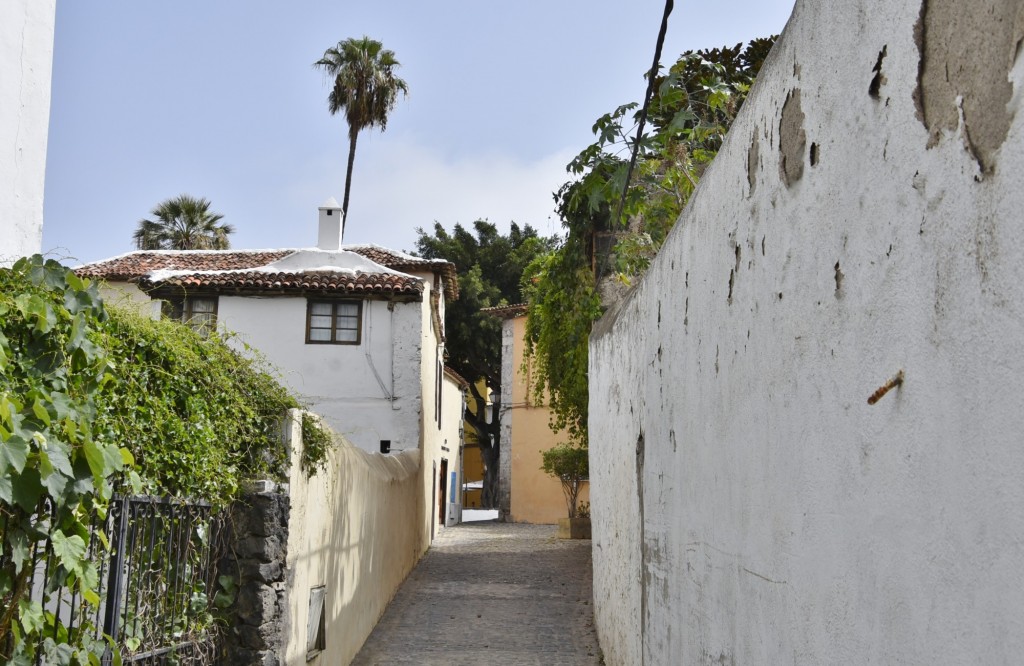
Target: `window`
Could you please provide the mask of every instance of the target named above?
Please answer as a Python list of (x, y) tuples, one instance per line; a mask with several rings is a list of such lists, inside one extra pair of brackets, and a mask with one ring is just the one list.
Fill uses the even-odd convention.
[(307, 311), (307, 323), (306, 342), (310, 344), (360, 344), (362, 303), (358, 301), (309, 301)]
[(181, 321), (202, 334), (207, 334), (216, 328), (218, 302), (216, 296), (204, 296), (202, 297), (178, 297), (164, 300), (162, 310), (165, 317)]
[(308, 661), (316, 657), (326, 646), (326, 620), (325, 607), (326, 589), (323, 585), (311, 588), (310, 595), (309, 612), (307, 622), (307, 651), (306, 660)]

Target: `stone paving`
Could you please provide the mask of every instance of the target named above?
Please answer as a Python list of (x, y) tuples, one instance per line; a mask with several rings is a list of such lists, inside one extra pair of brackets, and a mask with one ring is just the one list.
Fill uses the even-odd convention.
[(554, 526), (475, 522), (444, 529), (398, 592), (353, 663), (358, 665), (423, 664), (593, 665), (603, 663), (593, 625), (591, 540), (558, 540)]

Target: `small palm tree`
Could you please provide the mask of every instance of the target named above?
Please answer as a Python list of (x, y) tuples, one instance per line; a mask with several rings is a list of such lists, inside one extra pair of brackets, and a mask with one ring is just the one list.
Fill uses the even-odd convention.
[(358, 133), (363, 129), (379, 125), (383, 132), (386, 128), (387, 119), (396, 104), (398, 93), (408, 96), (408, 87), (405, 81), (393, 73), (400, 65), (393, 52), (383, 48), (381, 43), (365, 36), (360, 39), (350, 38), (325, 51), (323, 57), (313, 65), (323, 70), (327, 76), (333, 79), (333, 87), (327, 99), (331, 116), (343, 111), (349, 127), (349, 152), (342, 210), (343, 216), (343, 229), (347, 218), (354, 158)]
[(133, 236), (137, 249), (146, 250), (175, 249), (180, 250), (207, 249), (228, 249), (230, 245), (228, 235), (234, 232), (233, 226), (219, 222), (224, 216), (210, 211), (211, 202), (204, 198), (196, 198), (183, 194), (162, 202), (153, 209), (152, 214), (156, 220), (143, 219), (138, 222), (138, 227)]

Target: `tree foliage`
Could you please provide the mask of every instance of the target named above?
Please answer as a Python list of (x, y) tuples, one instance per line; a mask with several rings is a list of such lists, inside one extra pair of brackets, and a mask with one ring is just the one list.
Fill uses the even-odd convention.
[(204, 198), (195, 198), (185, 194), (160, 202), (151, 213), (155, 219), (144, 219), (139, 221), (133, 239), (138, 249), (145, 250), (219, 250), (228, 249), (230, 245), (228, 236), (235, 231), (232, 225), (219, 222), (224, 216), (210, 211), (211, 202)]
[(322, 58), (313, 64), (320, 69), (331, 79), (332, 87), (328, 97), (328, 109), (332, 116), (343, 111), (349, 128), (349, 149), (344, 196), (342, 206), (343, 222), (347, 222), (347, 214), (350, 197), (350, 188), (358, 133), (364, 129), (379, 126), (383, 132), (386, 128), (388, 117), (396, 104), (399, 93), (408, 96), (408, 84), (394, 73), (400, 64), (391, 50), (384, 49), (382, 43), (365, 36), (359, 39), (349, 38), (326, 50)]
[(96, 287), (59, 264), (34, 256), (0, 271), (0, 610), (0, 660), (31, 664), (38, 643), (43, 642), (46, 663), (97, 663), (107, 644), (92, 638), (96, 628), (85, 622), (70, 630), (30, 593), (30, 553), (49, 544), (54, 556), (44, 588), (46, 596), (62, 586), (73, 589), (80, 603), (97, 607), (100, 584), (96, 556), (88, 556), (91, 517), (104, 518), (114, 492), (132, 491), (204, 499), (220, 507), (233, 498), (243, 478), (285, 476), (287, 461), (277, 426), (285, 410), (297, 404), (256, 359), (241, 357), (215, 336), (204, 338), (180, 323), (150, 320), (132, 312), (104, 308)]
[[(552, 429), (567, 428), (574, 444), (587, 444), (588, 383), (587, 374), (589, 331), (602, 312), (597, 278), (609, 272), (627, 283), (642, 275), (666, 238), (707, 167), (717, 152), (775, 38), (770, 37), (729, 48), (686, 52), (665, 72), (658, 72), (648, 115), (650, 131), (637, 138), (633, 136), (642, 112), (636, 103), (623, 105), (599, 118), (592, 128), (597, 140), (578, 154), (566, 168), (573, 178), (554, 195), (566, 234), (563, 244), (551, 255), (537, 260), (523, 275), (529, 303), (527, 361), (532, 364), (533, 392), (539, 397), (547, 395), (552, 412)], [(630, 152), (637, 148), (637, 166), (626, 188)]]
[(497, 395), (501, 394), (501, 324), (499, 320), (480, 311), (484, 308), (524, 302), (520, 282), (524, 269), (534, 258), (554, 248), (554, 239), (540, 237), (530, 225), (521, 227), (512, 222), (508, 235), (502, 235), (494, 224), (478, 219), (470, 230), (457, 223), (451, 234), (436, 222), (431, 236), (422, 229), (417, 230), (416, 252), (424, 258), (444, 259), (454, 263), (458, 271), (459, 299), (446, 304), (446, 336), (447, 364), (471, 382), (471, 400), (477, 408), (467, 409), (466, 418), (481, 435), (481, 449), (486, 469), (482, 499), (485, 506), (491, 506), (496, 499), (498, 459), (500, 448), (500, 430), (496, 418), (490, 423), (485, 423), (483, 406), (487, 397), (480, 394), (474, 382), (482, 378)]
[(562, 443), (542, 452), (542, 471), (559, 479), (566, 501), (569, 519), (579, 517), (578, 498), (583, 482), (589, 478), (589, 453), (586, 447), (576, 446), (566, 443)]

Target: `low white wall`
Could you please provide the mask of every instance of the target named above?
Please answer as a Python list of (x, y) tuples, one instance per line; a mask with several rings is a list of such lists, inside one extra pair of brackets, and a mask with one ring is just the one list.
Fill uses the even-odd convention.
[(50, 104), (55, 10), (55, 0), (5, 0), (0, 6), (0, 133), (0, 266), (10, 264), (15, 258), (39, 252), (42, 238), (44, 184)]
[(289, 607), (287, 641), (283, 662), (290, 666), (306, 665), (307, 628), (311, 587), (326, 585), (326, 649), (309, 664), (349, 664), (376, 624), (390, 600), (427, 547), (422, 521), (415, 518), (424, 514), (421, 451), (412, 450), (390, 455), (362, 451), (338, 435), (338, 447), (332, 452), (327, 469), (307, 480), (298, 463), (302, 448), (301, 427), (297, 411), (291, 411), (289, 431), (292, 453), (292, 469), (290, 479), (290, 514), (287, 552)]
[[(852, 0), (844, 3), (800, 2), (716, 160), (649, 273), (618, 311), (605, 316), (592, 335), (590, 434), (596, 622), (608, 664), (925, 664), (1016, 663), (1024, 652), (1024, 353), (1024, 239), (1021, 233), (1024, 156), (1020, 94), (1024, 71), (1016, 46), (1023, 37), (1020, 2), (960, 3), (941, 1)], [(907, 381), (870, 407), (866, 399), (900, 369)]]

